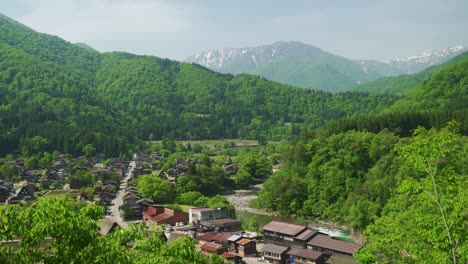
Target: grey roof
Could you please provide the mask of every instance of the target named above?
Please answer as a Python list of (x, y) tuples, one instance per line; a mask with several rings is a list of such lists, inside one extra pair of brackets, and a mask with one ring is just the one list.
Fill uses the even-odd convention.
[(144, 198), (141, 199), (135, 202), (138, 204), (143, 203), (153, 204), (154, 203), (153, 200)]
[(295, 239), (299, 240), (306, 241), (316, 234), (318, 231), (314, 229), (309, 228), (307, 229), (295, 237)]
[(227, 218), (223, 219), (207, 220), (201, 222), (200, 224), (204, 226), (217, 227), (236, 226), (241, 226), (242, 222), (239, 220)]
[(243, 238), (239, 235), (233, 235), (227, 239), (228, 241), (233, 242), (234, 242), (240, 239), (241, 238)]
[(289, 248), (288, 247), (272, 244), (265, 244), (263, 248), (263, 252), (268, 252), (276, 254), (282, 254), (286, 252)]
[(292, 236), (296, 236), (297, 235), (307, 228), (306, 225), (301, 225), (293, 223), (278, 221), (279, 220), (274, 220), (269, 223), (263, 227), (263, 230), (280, 233)]
[(316, 260), (322, 256), (324, 254), (321, 252), (310, 249), (299, 248), (293, 247), (287, 253), (288, 255), (293, 256), (294, 256)]
[(348, 254), (352, 254), (356, 251), (360, 249), (362, 246), (361, 244), (343, 241), (335, 238), (333, 238), (328, 235), (320, 233), (318, 233), (306, 244), (310, 245), (315, 246), (331, 250)]

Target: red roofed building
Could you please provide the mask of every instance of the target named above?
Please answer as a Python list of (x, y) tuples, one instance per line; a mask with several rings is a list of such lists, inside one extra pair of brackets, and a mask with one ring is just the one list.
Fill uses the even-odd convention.
[(241, 263), (242, 259), (243, 258), (234, 253), (230, 252), (225, 252), (221, 254), (224, 258), (226, 263)]
[(238, 246), (238, 254), (243, 257), (246, 256), (256, 256), (257, 254), (256, 246), (256, 242), (252, 240), (246, 239), (245, 238), (236, 242), (236, 243)]
[(205, 242), (200, 248), (202, 252), (202, 253), (207, 254), (213, 254), (211, 253), (221, 254), (225, 252), (227, 252), (227, 248), (220, 244), (209, 242)]
[(149, 206), (147, 210), (143, 212), (143, 220), (148, 223), (153, 223), (157, 225), (166, 224), (176, 225), (176, 223), (181, 222), (186, 223), (188, 220), (188, 214), (183, 212), (176, 211), (172, 209), (161, 206)]
[(232, 235), (221, 232), (209, 232), (205, 233), (200, 233), (197, 235), (197, 239), (200, 243), (211, 242), (215, 242), (224, 246), (228, 246), (228, 240), (231, 236)]

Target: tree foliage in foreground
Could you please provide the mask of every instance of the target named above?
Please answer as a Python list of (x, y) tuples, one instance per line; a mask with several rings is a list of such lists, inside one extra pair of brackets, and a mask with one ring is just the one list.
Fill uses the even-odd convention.
[(114, 232), (106, 236), (97, 235), (98, 227), (97, 222), (103, 215), (103, 208), (95, 205), (79, 206), (67, 196), (59, 196), (54, 198), (42, 198), (27, 208), (19, 208), (15, 206), (4, 206), (0, 208), (0, 241), (18, 240), (18, 247), (0, 246), (0, 263), (7, 263), (182, 263), (222, 263), (222, 259), (217, 256), (204, 257), (195, 248), (195, 243), (189, 238), (184, 238), (167, 244), (158, 232), (149, 235), (143, 230), (142, 226), (130, 225), (128, 229), (118, 229)]
[(383, 210), (382, 216), (373, 224), (368, 227), (366, 231), (368, 241), (364, 248), (357, 254), (357, 258), (364, 263), (468, 263), (468, 200), (467, 155), (466, 140), (455, 132), (458, 128), (454, 123), (450, 123), (447, 127), (439, 131), (420, 128), (415, 131), (411, 144), (397, 148), (409, 165), (419, 173), (410, 175), (399, 184), (394, 195), (388, 202)]

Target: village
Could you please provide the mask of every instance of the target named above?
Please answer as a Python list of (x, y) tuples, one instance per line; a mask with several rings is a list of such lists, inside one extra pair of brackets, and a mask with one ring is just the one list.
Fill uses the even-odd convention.
[[(204, 254), (217, 254), (222, 256), (227, 263), (355, 263), (352, 254), (360, 249), (362, 245), (334, 238), (304, 224), (274, 220), (262, 227), (260, 233), (244, 230), (242, 220), (229, 218), (226, 207), (210, 208), (206, 206), (188, 208), (185, 212), (179, 208), (171, 208), (141, 196), (134, 182), (142, 175), (153, 175), (175, 184), (178, 176), (184, 175), (191, 163), (196, 163), (196, 159), (176, 159), (175, 166), (164, 172), (147, 165), (163, 157), (158, 153), (147, 155), (138, 152), (130, 162), (117, 159), (109, 159), (105, 161), (102, 157), (81, 157), (72, 162), (63, 155), (58, 156), (51, 167), (42, 174), (27, 168), (22, 160), (18, 160), (4, 164), (18, 170), (22, 185), (0, 181), (0, 203), (10, 204), (27, 203), (44, 196), (63, 194), (76, 196), (77, 201), (92, 202), (102, 205), (106, 208), (99, 232), (100, 236), (105, 236), (121, 228), (127, 228), (129, 224), (144, 225), (149, 232), (164, 232), (167, 244), (181, 237), (189, 236), (195, 241), (198, 249)], [(225, 162), (224, 167), (226, 173), (235, 174), (236, 164)], [(66, 178), (80, 173), (92, 178), (88, 183), (85, 177)], [(92, 182), (95, 182), (92, 193), (88, 190)]]

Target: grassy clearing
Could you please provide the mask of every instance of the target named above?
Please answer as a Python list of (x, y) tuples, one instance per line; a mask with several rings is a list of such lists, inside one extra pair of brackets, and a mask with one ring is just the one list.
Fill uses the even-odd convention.
[(74, 199), (80, 194), (80, 190), (53, 190), (42, 196), (45, 197), (55, 197), (59, 195), (66, 195), (70, 197), (72, 199)]
[[(186, 145), (189, 143), (193, 146), (197, 144), (203, 147), (213, 148), (216, 146), (223, 146), (226, 144), (230, 145), (230, 146), (234, 145), (239, 147), (244, 146), (254, 146), (258, 145), (258, 141), (256, 140), (251, 140), (229, 139), (225, 139), (223, 140), (185, 140), (173, 141), (177, 144), (181, 144)], [(162, 141), (152, 141), (150, 142), (154, 144), (162, 143)]]

